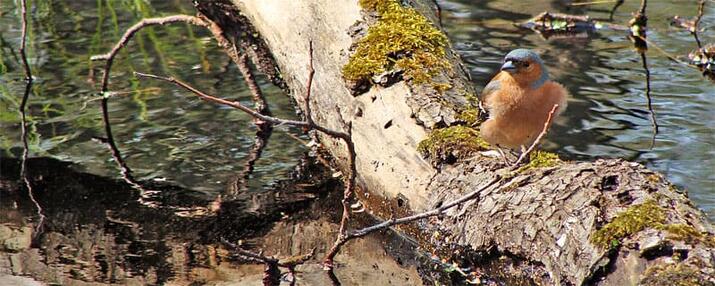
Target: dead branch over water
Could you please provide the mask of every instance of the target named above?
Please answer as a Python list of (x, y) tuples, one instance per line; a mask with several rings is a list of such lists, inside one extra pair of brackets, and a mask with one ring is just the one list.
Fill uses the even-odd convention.
[(21, 42), (19, 50), (21, 57), (24, 69), (25, 75), (25, 81), (32, 81), (32, 73), (27, 59), (26, 50), (27, 26), (27, 13), (26, 0), (21, 0), (21, 13), (20, 11), (21, 19)]

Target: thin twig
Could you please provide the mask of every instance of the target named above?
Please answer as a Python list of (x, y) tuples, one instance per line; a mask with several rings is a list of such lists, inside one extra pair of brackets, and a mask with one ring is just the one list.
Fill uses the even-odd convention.
[(600, 1), (581, 2), (571, 3), (567, 5), (572, 6), (580, 6), (595, 5), (600, 4), (613, 3), (619, 1), (617, 0), (602, 0)]
[(698, 27), (704, 12), (705, 0), (701, 0), (699, 3), (698, 14), (694, 22), (694, 24), (691, 31), (690, 31), (693, 35), (696, 41), (696, 43), (698, 47), (704, 55), (704, 51), (700, 40), (698, 36)]
[[(371, 233), (391, 227), (395, 225), (407, 223), (426, 218), (439, 215), (451, 208), (478, 197), (479, 193), (492, 186), (500, 180), (501, 178), (497, 176), (482, 186), (475, 190), (464, 195), (459, 198), (442, 205), (434, 209), (406, 217), (395, 219), (390, 219), (377, 224), (340, 235), (338, 240), (333, 245), (326, 256), (326, 258), (331, 258), (335, 256), (343, 245), (352, 239), (362, 237)], [(509, 183), (502, 185), (501, 189), (508, 187), (517, 178), (513, 178)], [(332, 270), (332, 266), (324, 263), (326, 270)]]
[(613, 21), (614, 17), (614, 15), (617, 10), (624, 2), (624, 0), (618, 0), (614, 2), (616, 2), (609, 12), (609, 20), (612, 21)]
[(254, 109), (258, 112), (264, 114), (270, 114), (266, 100), (249, 66), (249, 61), (247, 53), (240, 53), (237, 46), (226, 38), (226, 36), (222, 28), (216, 23), (212, 21), (207, 17), (200, 15), (201, 19), (207, 24), (206, 27), (210, 31), (220, 47), (222, 47), (226, 53), (238, 67), (252, 95), (254, 102)]
[[(315, 128), (317, 130), (334, 137), (342, 139), (346, 144), (348, 151), (348, 160), (349, 172), (345, 184), (345, 188), (341, 202), (342, 206), (342, 215), (337, 237), (334, 245), (343, 244), (339, 242), (346, 236), (347, 225), (349, 220), (350, 208), (350, 200), (354, 194), (356, 174), (356, 154), (354, 142), (352, 140), (352, 122), (346, 123), (347, 133), (342, 132), (333, 134), (326, 132), (331, 130), (322, 130)], [(310, 106), (310, 99), (313, 80), (315, 72), (313, 65), (313, 44), (311, 40), (309, 43), (309, 73), (306, 87), (305, 106), (306, 120), (314, 126), (320, 127), (314, 123)], [(339, 249), (334, 248), (324, 257), (323, 262), (326, 269), (332, 269), (333, 265), (333, 259)]]
[(26, 0), (21, 1), (21, 19), (22, 23), (21, 34), (21, 42), (19, 50), (23, 64), (24, 68), (25, 76), (25, 81), (32, 81), (32, 75), (30, 67), (27, 59), (26, 52), (27, 24), (27, 13)]
[(114, 46), (111, 51), (105, 54), (92, 56), (90, 60), (106, 60), (105, 65), (104, 72), (101, 83), (101, 92), (104, 93), (108, 91), (108, 87), (109, 77), (113, 61), (119, 51), (125, 46), (135, 33), (145, 27), (155, 25), (162, 25), (179, 22), (183, 22), (199, 26), (206, 26), (207, 24), (203, 21), (200, 18), (188, 15), (174, 15), (160, 18), (151, 18), (143, 19), (128, 29), (126, 31), (119, 41)]
[(274, 257), (266, 256), (262, 254), (253, 252), (246, 250), (235, 244), (230, 242), (224, 238), (221, 238), (220, 241), (234, 250), (238, 255), (255, 262), (264, 263), (274, 263), (278, 266), (287, 268), (294, 267), (303, 263), (310, 259), (315, 253), (315, 248), (309, 253), (292, 257), (286, 259), (280, 260)]
[(307, 128), (311, 127), (310, 123), (304, 121), (300, 121), (284, 119), (274, 117), (262, 114), (236, 101), (230, 101), (207, 94), (195, 88), (184, 82), (172, 77), (167, 77), (137, 72), (133, 72), (135, 76), (148, 78), (157, 79), (169, 82), (181, 87), (193, 93), (198, 96), (203, 100), (229, 106), (240, 110), (250, 115), (255, 118), (277, 125), (288, 125)]
[(674, 62), (687, 66), (697, 69), (700, 69), (696, 66), (688, 63), (681, 60), (670, 54), (661, 48), (653, 42), (644, 37), (639, 36), (638, 38), (642, 40), (648, 44), (648, 46), (655, 48), (657, 50), (667, 58)]
[(543, 137), (547, 133), (554, 115), (560, 104), (555, 104), (549, 112), (543, 128), (535, 140), (530, 146), (527, 150), (522, 153), (514, 164), (513, 166), (516, 167), (533, 151)]
[(309, 43), (309, 72), (307, 81), (306, 85), (305, 106), (306, 121), (317, 130), (330, 136), (342, 139), (346, 142), (351, 141), (351, 137), (350, 133), (336, 131), (334, 130), (328, 129), (314, 123), (310, 104), (310, 100), (313, 80), (315, 72), (313, 65), (313, 45), (311, 40)]

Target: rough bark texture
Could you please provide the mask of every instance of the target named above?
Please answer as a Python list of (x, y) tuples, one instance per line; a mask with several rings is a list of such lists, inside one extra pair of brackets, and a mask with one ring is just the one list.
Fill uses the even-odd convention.
[[(377, 216), (424, 211), (476, 188), (498, 175), (502, 182), (482, 192), (477, 199), (451, 211), (444, 216), (418, 225), (420, 232), (409, 231), (426, 247), (445, 250), (456, 245), (468, 249), (470, 253), (499, 253), (486, 259), (504, 261), (507, 276), (523, 276), (527, 283), (571, 285), (592, 284), (616, 285), (668, 283), (674, 279), (706, 285), (715, 283), (714, 228), (682, 193), (678, 192), (659, 175), (638, 164), (617, 160), (600, 160), (593, 162), (564, 162), (552, 167), (513, 172), (494, 159), (477, 154), (448, 165), (442, 165), (422, 159), (416, 146), (432, 129), (453, 125), (466, 102), (463, 95), (471, 92), (471, 85), (454, 51), (447, 51), (453, 69), (437, 76), (449, 80), (453, 88), (442, 95), (427, 87), (400, 81), (387, 87), (374, 86), (368, 92), (354, 96), (341, 75), (341, 68), (348, 61), (353, 43), (362, 35), (375, 16), (362, 11), (357, 1), (307, 0), (295, 1), (233, 0), (234, 4), (259, 33), (270, 50), (293, 97), (301, 108), (308, 71), (308, 43), (313, 40), (315, 75), (311, 104), (316, 122), (330, 128), (341, 129), (344, 121), (353, 121), (353, 139), (356, 145), (359, 194)], [(595, 232), (628, 209), (653, 201), (665, 217), (659, 222), (645, 225), (605, 246), (592, 243)], [(323, 143), (335, 158), (338, 165), (344, 169), (345, 148), (340, 142), (323, 137)], [(411, 5), (435, 22), (431, 1), (409, 1)], [(512, 185), (506, 191), (496, 192), (506, 181)], [(211, 10), (213, 1), (206, 1), (203, 9)], [(684, 232), (667, 226), (683, 226)]]

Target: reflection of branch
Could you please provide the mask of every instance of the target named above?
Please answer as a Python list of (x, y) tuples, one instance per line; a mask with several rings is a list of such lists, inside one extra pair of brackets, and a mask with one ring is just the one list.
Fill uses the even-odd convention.
[[(316, 130), (329, 136), (344, 141), (347, 146), (349, 156), (348, 159), (348, 164), (350, 171), (346, 179), (342, 202), (343, 206), (343, 213), (338, 237), (336, 240), (336, 245), (345, 236), (347, 223), (349, 216), (349, 200), (354, 192), (356, 172), (355, 157), (355, 147), (352, 138), (352, 123), (345, 124), (347, 132), (338, 131), (326, 128), (315, 123), (312, 117), (311, 105), (310, 104), (312, 85), (315, 72), (313, 65), (313, 50), (312, 41), (309, 44), (309, 72), (306, 85), (305, 104), (305, 121), (288, 120), (265, 115), (258, 112), (237, 102), (230, 101), (209, 95), (181, 81), (170, 77), (166, 77), (136, 72), (134, 74), (139, 77), (158, 79), (172, 83), (192, 92), (204, 100), (229, 106), (240, 110), (256, 118), (272, 124), (282, 124)], [(337, 252), (337, 248), (336, 251), (324, 259), (326, 265), (332, 265), (332, 259)]]
[(110, 150), (112, 156), (114, 160), (117, 164), (119, 168), (123, 178), (127, 183), (140, 190), (144, 190), (143, 186), (140, 185), (133, 177), (131, 170), (122, 158), (121, 153), (116, 144), (114, 139), (109, 116), (108, 109), (108, 98), (102, 98), (101, 103), (102, 117), (105, 129), (105, 140), (101, 143), (106, 143)]
[(257, 124), (257, 129), (253, 144), (250, 150), (249, 150), (243, 170), (236, 175), (235, 180), (229, 188), (229, 195), (235, 195), (247, 186), (247, 181), (254, 170), (254, 166), (256, 162), (260, 157), (267, 144), (267, 142), (272, 133), (272, 126), (267, 124)]
[(234, 251), (236, 255), (245, 260), (264, 264), (266, 267), (264, 271), (263, 284), (266, 285), (280, 285), (280, 278), (281, 274), (278, 268), (279, 267), (287, 268), (293, 276), (293, 282), (295, 282), (295, 267), (304, 263), (310, 259), (315, 254), (315, 247), (309, 254), (300, 255), (281, 260), (271, 257), (266, 256), (260, 253), (256, 253), (246, 250), (235, 244), (230, 242), (223, 238), (221, 238), (221, 242), (229, 247)]
[[(265, 115), (270, 115), (270, 113), (266, 99), (251, 70), (247, 53), (245, 51), (241, 53), (236, 45), (227, 39), (223, 29), (215, 22), (203, 15), (198, 16), (209, 25), (206, 26), (217, 42), (219, 46), (223, 48), (225, 52), (237, 66), (252, 96), (254, 103), (254, 110)], [(256, 135), (243, 170), (237, 176), (233, 186), (230, 186), (234, 195), (247, 185), (247, 180), (253, 172), (255, 163), (260, 157), (272, 132), (272, 127), (261, 120), (254, 117), (254, 122), (257, 128)]]
[(624, 0), (618, 0), (615, 4), (611, 9), (609, 13), (609, 20), (612, 21), (613, 21), (614, 17), (614, 15), (617, 10), (624, 2)]
[(19, 50), (23, 64), (25, 73), (25, 80), (32, 81), (32, 75), (27, 58), (25, 50), (26, 48), (27, 26), (27, 13), (26, 0), (21, 0), (21, 17), (22, 21), (21, 38), (21, 44)]
[(45, 218), (43, 211), (43, 209), (34, 196), (32, 185), (28, 177), (27, 170), (27, 161), (29, 154), (29, 149), (27, 137), (28, 133), (27, 126), (26, 111), (26, 107), (32, 85), (33, 84), (31, 76), (28, 79), (20, 107), (21, 121), (21, 134), (23, 145), (22, 161), (20, 174), (27, 189), (29, 197), (37, 209), (37, 213), (39, 217), (39, 221), (35, 232), (35, 236), (39, 234), (44, 222)]
[(535, 140), (530, 146), (527, 150), (522, 153), (514, 164), (513, 166), (516, 167), (532, 152), (546, 133), (547, 133), (554, 115), (560, 104), (555, 104), (549, 112), (543, 128)]
[(647, 58), (645, 53), (641, 53), (642, 64), (645, 71), (646, 79), (646, 88), (645, 90), (647, 102), (647, 107), (650, 113), (651, 121), (653, 129), (653, 134), (651, 144), (651, 149), (655, 142), (655, 136), (657, 135), (659, 127), (657, 123), (655, 113), (652, 106), (652, 102), (650, 94), (651, 93), (650, 78), (650, 72), (647, 63)]
[(113, 47), (111, 51), (105, 54), (92, 56), (90, 60), (104, 60), (106, 61), (101, 84), (101, 92), (107, 92), (108, 88), (109, 76), (114, 58), (121, 48), (123, 48), (136, 32), (147, 26), (156, 25), (163, 25), (171, 23), (182, 22), (200, 26), (205, 26), (206, 24), (200, 19), (196, 17), (187, 15), (174, 15), (160, 18), (152, 18), (144, 19), (134, 25), (127, 30), (117, 44)]
[(101, 101), (102, 117), (105, 128), (106, 141), (102, 143), (106, 143), (110, 150), (112, 157), (119, 167), (123, 180), (134, 188), (140, 191), (140, 195), (139, 202), (144, 205), (151, 207), (157, 207), (156, 203), (143, 200), (156, 192), (147, 189), (134, 178), (131, 170), (123, 159), (120, 151), (117, 146), (113, 137), (108, 110), (108, 98), (104, 97)]
[(29, 198), (34, 204), (37, 209), (37, 213), (39, 217), (39, 221), (35, 232), (35, 236), (39, 234), (45, 219), (43, 209), (37, 200), (35, 199), (33, 189), (27, 173), (27, 161), (29, 154), (28, 136), (26, 110), (28, 100), (33, 82), (31, 70), (28, 63), (25, 51), (26, 46), (27, 28), (27, 15), (26, 0), (21, 0), (21, 17), (22, 21), (21, 42), (19, 50), (24, 67), (25, 75), (26, 85), (19, 109), (21, 117), (21, 137), (23, 144), (23, 151), (20, 175), (27, 189)]
[(229, 41), (226, 37), (221, 27), (216, 23), (210, 20), (206, 17), (202, 15), (201, 18), (207, 25), (208, 30), (210, 31), (220, 47), (222, 47), (226, 53), (238, 67), (253, 97), (254, 103), (255, 104), (254, 109), (260, 113), (269, 114), (267, 102), (248, 64), (248, 57), (247, 53), (239, 53), (238, 49), (235, 44)]
[[(108, 90), (108, 82), (112, 64), (114, 58), (121, 48), (125, 46), (135, 33), (145, 27), (153, 25), (162, 25), (177, 22), (182, 22), (205, 27), (210, 30), (218, 43), (236, 64), (241, 72), (246, 83), (253, 96), (256, 112), (263, 114), (270, 115), (267, 103), (252, 73), (248, 64), (248, 58), (245, 54), (239, 54), (238, 49), (225, 36), (220, 26), (205, 17), (201, 16), (201, 18), (187, 15), (175, 15), (167, 17), (144, 19), (128, 29), (111, 51), (105, 54), (93, 56), (91, 60), (106, 60), (106, 63), (102, 80), (102, 92), (106, 94)], [(261, 152), (265, 145), (265, 141), (270, 133), (270, 127), (262, 127), (265, 118), (257, 117), (253, 117), (260, 131), (248, 162), (244, 171), (241, 177), (247, 177), (252, 171), (254, 162), (259, 158)], [(140, 185), (132, 178), (130, 170), (122, 160), (114, 140), (109, 140), (113, 156), (120, 166), (123, 178), (129, 183), (135, 187), (142, 189)], [(108, 119), (105, 123), (109, 139), (111, 139), (111, 131)], [(106, 107), (106, 101), (103, 101), (103, 107)]]

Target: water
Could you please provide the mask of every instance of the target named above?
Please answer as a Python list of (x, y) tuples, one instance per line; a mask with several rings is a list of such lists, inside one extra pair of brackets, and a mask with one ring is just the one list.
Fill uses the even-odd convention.
[[(208, 237), (247, 238), (247, 243), (288, 256), (329, 245), (335, 229), (334, 198), (323, 198), (337, 187), (329, 180), (290, 181), (295, 173), (291, 172), (308, 149), (300, 142), (306, 139), (300, 130), (278, 126), (241, 191), (231, 190), (232, 183), (243, 177), (257, 131), (248, 115), (201, 101), (189, 93), (162, 82), (135, 79), (130, 73), (136, 71), (175, 76), (210, 93), (251, 105), (251, 98), (235, 67), (204, 30), (178, 24), (141, 31), (115, 62), (110, 88), (116, 94), (109, 99), (109, 113), (115, 141), (135, 179), (165, 193), (139, 202), (139, 194), (123, 181), (121, 171), (106, 144), (97, 86), (102, 65), (89, 60), (90, 55), (107, 52), (125, 29), (143, 17), (194, 12), (187, 1), (153, 1), (150, 6), (143, 1), (37, 1), (31, 13), (29, 47), (30, 62), (36, 78), (28, 105), (28, 136), (31, 180), (47, 217), (39, 240), (20, 251), (0, 253), (4, 258), (21, 255), (24, 261), (43, 261), (56, 272), (41, 268), (43, 264), (26, 263), (23, 273), (44, 281), (88, 281), (136, 284), (199, 281), (214, 285), (239, 280), (260, 281), (260, 266), (227, 264), (235, 259), (215, 248)], [(715, 220), (715, 86), (695, 70), (668, 60), (652, 46), (647, 55), (651, 74), (652, 100), (659, 131), (654, 140), (650, 114), (646, 106), (644, 72), (640, 58), (622, 32), (602, 30), (587, 38), (547, 39), (513, 25), (545, 10), (608, 18), (609, 4), (571, 8), (552, 1), (532, 1), (442, 1), (444, 27), (470, 70), (475, 85), (482, 87), (498, 69), (503, 55), (517, 47), (534, 49), (544, 56), (553, 78), (566, 86), (572, 94), (568, 109), (549, 134), (545, 147), (569, 159), (592, 160), (597, 157), (620, 157), (644, 163), (688, 191), (695, 204)], [(11, 195), (21, 187), (18, 159), (22, 153), (20, 116), (17, 112), (25, 86), (16, 48), (20, 41), (19, 18), (13, 2), (0, 3), (0, 173), (0, 226), (12, 226), (14, 236), (28, 239), (38, 225), (35, 206), (24, 196)], [(414, 252), (412, 243), (388, 234), (355, 242), (337, 259), (346, 263), (336, 274), (346, 284), (369, 280), (397, 284), (413, 284), (422, 277), (441, 274), (425, 270), (424, 253)], [(666, 18), (674, 15), (693, 16), (696, 3), (686, 5), (681, 1), (659, 1), (649, 4), (649, 39), (672, 55), (686, 55), (695, 45), (689, 33), (668, 26)], [(296, 119), (291, 98), (259, 77), (274, 116)], [(715, 8), (710, 4), (701, 23), (703, 42), (715, 42)], [(324, 284), (328, 281), (316, 261), (307, 265), (301, 280)], [(614, 13), (614, 23), (626, 23), (637, 8), (637, 1), (628, 1)], [(0, 270), (13, 268), (0, 258)], [(218, 214), (211, 207), (219, 203), (222, 209)]]
[[(668, 180), (687, 191), (694, 203), (708, 215), (711, 220), (715, 220), (715, 111), (715, 84), (701, 76), (698, 70), (670, 61), (653, 46), (647, 53), (647, 60), (651, 75), (651, 98), (659, 130), (653, 142), (653, 128), (645, 94), (645, 74), (640, 57), (622, 31), (602, 30), (583, 38), (545, 39), (536, 33), (515, 27), (512, 23), (525, 21), (542, 12), (547, 11), (589, 16), (596, 19), (608, 19), (612, 3), (566, 8), (562, 2), (546, 1), (443, 1), (443, 22), (456, 48), (468, 66), (475, 85), (483, 88), (498, 69), (505, 54), (516, 47), (533, 49), (539, 52), (546, 63), (553, 79), (565, 85), (571, 94), (568, 108), (548, 136), (545, 147), (569, 159), (623, 158), (641, 163), (664, 174)], [(648, 12), (649, 40), (671, 55), (684, 56), (697, 47), (693, 38), (687, 31), (670, 26), (667, 19), (675, 15), (693, 17), (697, 10), (697, 1), (649, 1)], [(715, 43), (715, 6), (707, 4), (699, 27), (706, 30), (699, 33), (702, 43)], [(614, 23), (625, 25), (639, 7), (639, 1), (627, 1), (614, 12)]]

